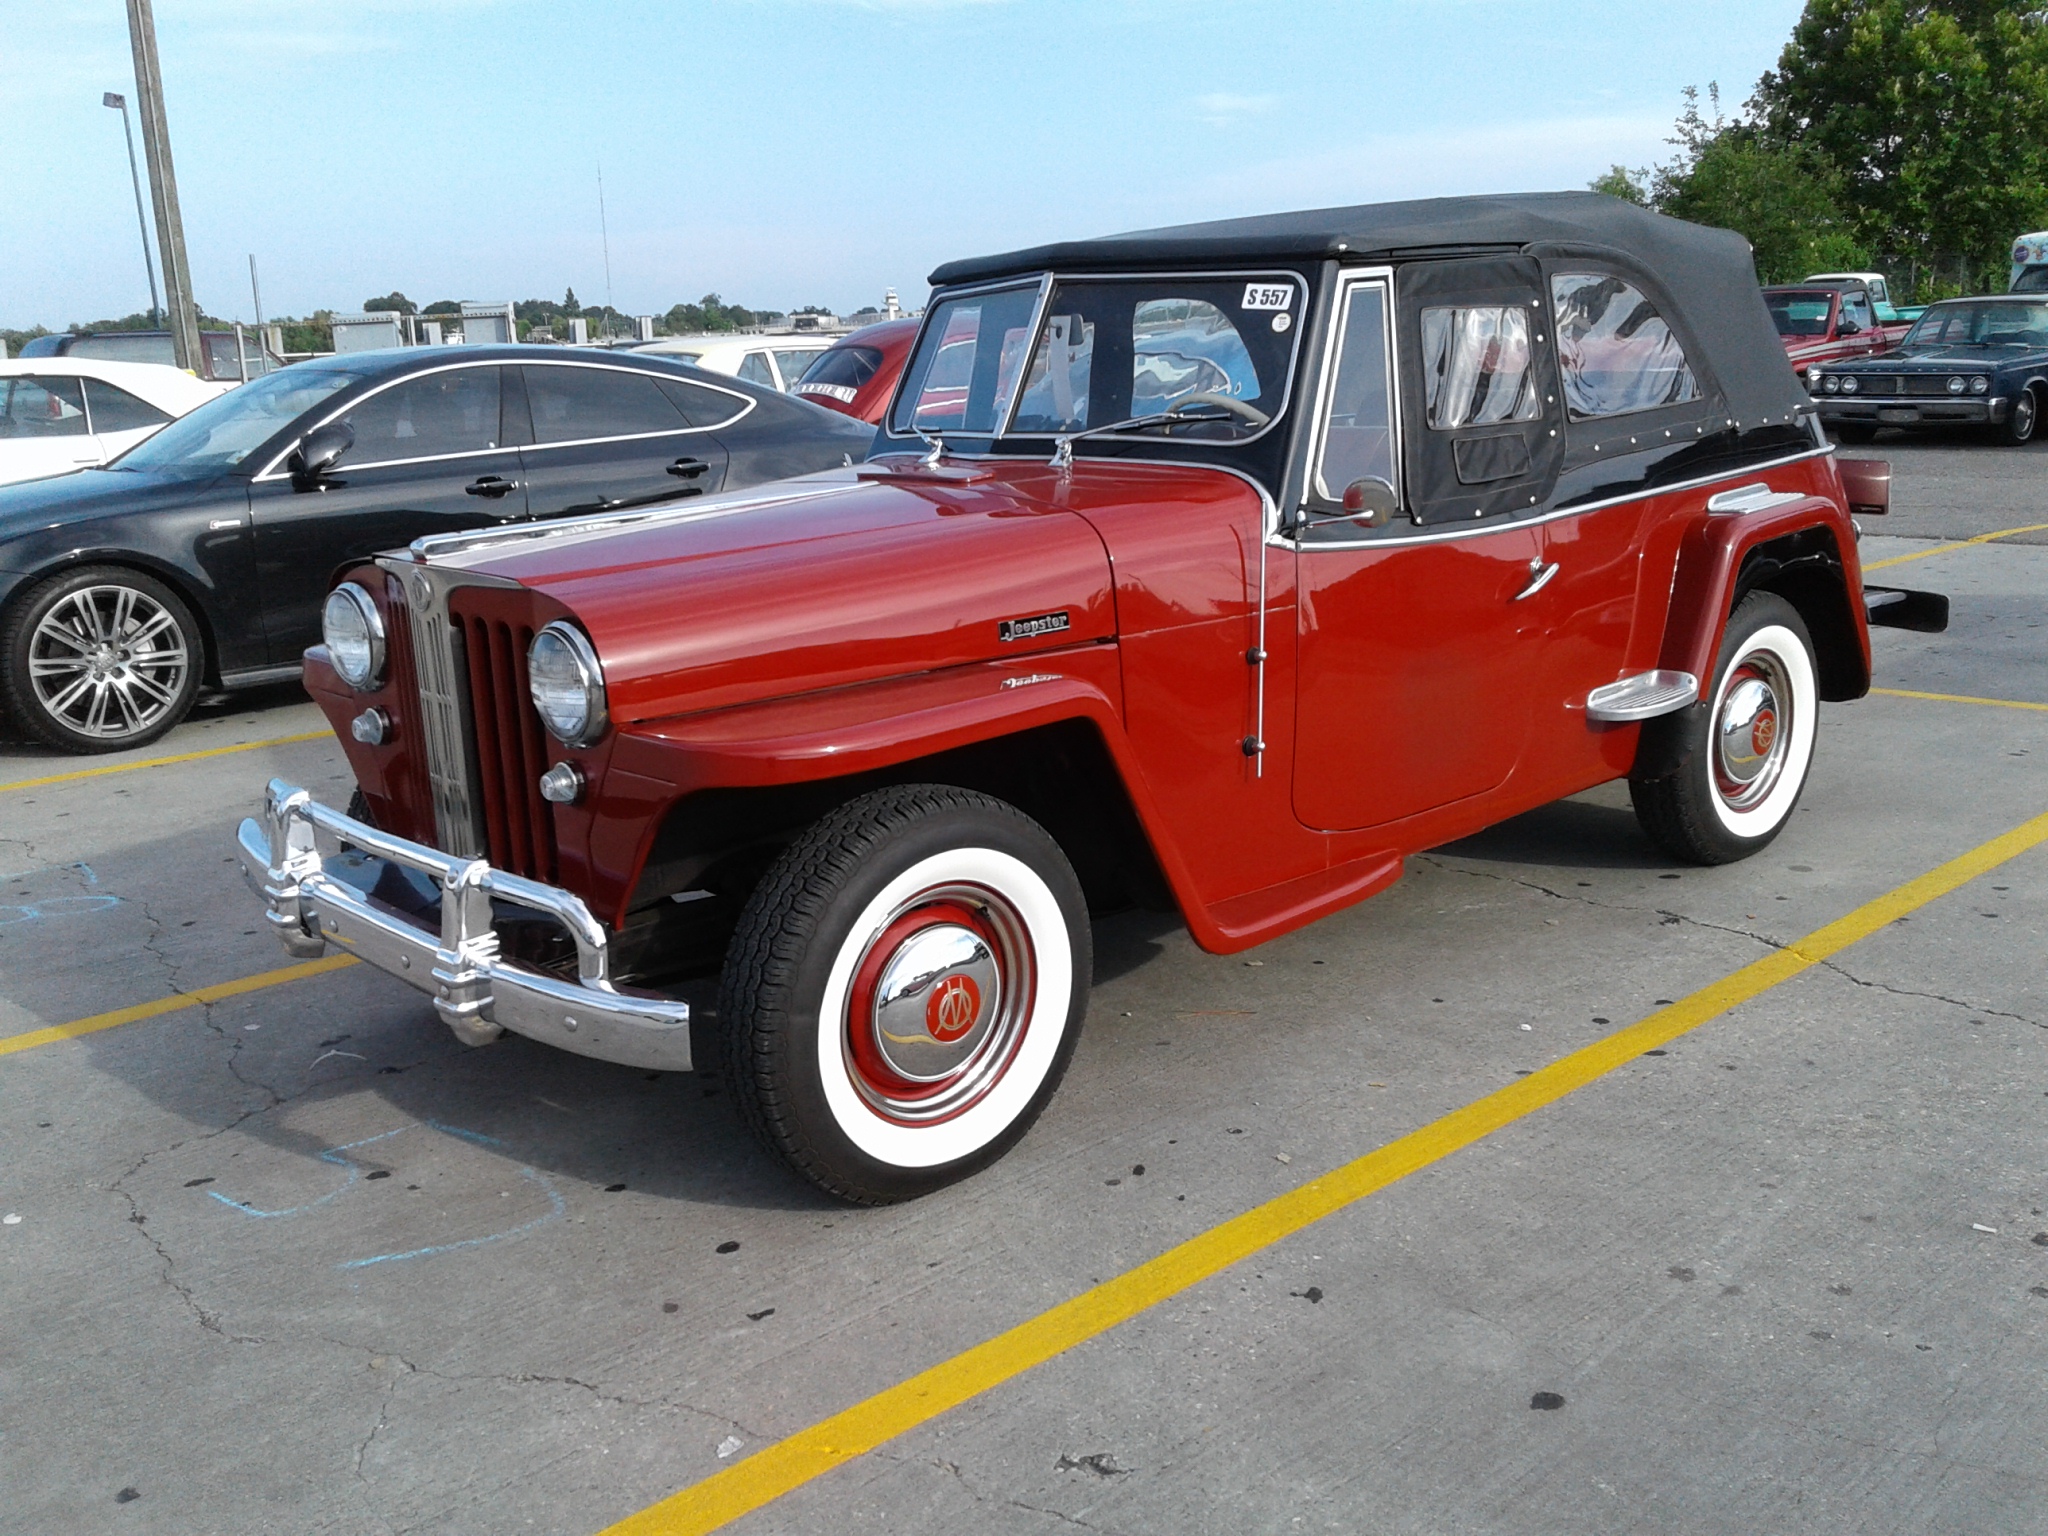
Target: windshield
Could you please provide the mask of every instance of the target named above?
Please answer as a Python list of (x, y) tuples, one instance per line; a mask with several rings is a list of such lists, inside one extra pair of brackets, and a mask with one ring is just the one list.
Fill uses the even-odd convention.
[(2016, 302), (2008, 300), (1955, 301), (1934, 305), (1917, 321), (1902, 343), (1904, 349), (1964, 346), (2006, 347), (2048, 349), (2048, 302)]
[(1793, 293), (1766, 293), (1766, 303), (1776, 330), (1781, 337), (1824, 337), (1827, 333), (1833, 293), (1824, 291)]
[(324, 364), (289, 367), (238, 387), (200, 407), (151, 436), (108, 467), (123, 470), (217, 470), (238, 467), (247, 456), (303, 414), (367, 375), (370, 370)]
[(935, 306), (922, 332), (892, 414), (891, 431), (899, 433), (948, 431), (987, 434), (996, 431), (1005, 415), (1020, 367), (1039, 287), (1035, 284), (948, 299)]

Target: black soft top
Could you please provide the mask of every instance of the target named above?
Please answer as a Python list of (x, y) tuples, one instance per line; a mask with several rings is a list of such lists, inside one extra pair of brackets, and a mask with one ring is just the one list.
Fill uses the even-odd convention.
[(1789, 417), (1811, 407), (1761, 298), (1749, 244), (1740, 234), (1666, 217), (1617, 198), (1586, 191), (1427, 199), (1254, 216), (1065, 242), (943, 264), (929, 278), (937, 288), (1050, 269), (1073, 272), (1301, 261), (1391, 262), (1518, 251), (1548, 261), (1596, 251), (1653, 277), (1678, 310), (1677, 323), (1703, 350), (1733, 417), (1745, 423)]

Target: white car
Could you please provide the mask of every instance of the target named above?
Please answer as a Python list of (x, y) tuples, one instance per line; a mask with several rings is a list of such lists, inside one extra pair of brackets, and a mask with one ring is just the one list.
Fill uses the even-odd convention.
[(633, 350), (668, 356), (712, 372), (733, 376), (770, 388), (790, 393), (809, 364), (841, 337), (834, 333), (788, 333), (771, 335), (749, 334), (666, 338), (637, 346)]
[(228, 384), (204, 381), (174, 367), (63, 356), (0, 360), (0, 485), (59, 475), (109, 462), (165, 425), (226, 391)]

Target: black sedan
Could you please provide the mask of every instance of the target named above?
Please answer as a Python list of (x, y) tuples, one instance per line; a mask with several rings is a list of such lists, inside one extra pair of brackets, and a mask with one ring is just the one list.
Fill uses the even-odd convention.
[(319, 640), (321, 607), (336, 570), (427, 534), (660, 503), (814, 471), (865, 457), (873, 429), (788, 395), (651, 356), (503, 346), (373, 352), (313, 360), (256, 379), (200, 407), (101, 469), (0, 489), (0, 703), (16, 727), (46, 744), (83, 753), (130, 748), (157, 738), (184, 716), (202, 685), (230, 690), (297, 676), (302, 650)]
[(2048, 387), (2048, 299), (2027, 294), (1949, 300), (1930, 306), (1894, 350), (1877, 357), (1812, 366), (1807, 379), (1823, 424), (1845, 442), (1868, 442), (1880, 427), (1937, 428), (1966, 427), (1985, 430), (2003, 443), (2024, 444), (2034, 436)]

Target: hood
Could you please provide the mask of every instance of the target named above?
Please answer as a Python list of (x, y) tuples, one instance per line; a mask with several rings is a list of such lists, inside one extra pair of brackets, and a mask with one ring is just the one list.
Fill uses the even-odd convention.
[(219, 476), (184, 478), (145, 472), (91, 468), (49, 478), (0, 486), (0, 569), (6, 569), (6, 544), (22, 535), (119, 516), (177, 506), (210, 494)]
[(928, 472), (903, 459), (789, 481), (638, 522), (540, 537), (434, 559), (525, 588), (538, 596), (539, 619), (566, 612), (589, 634), (604, 668), (610, 713), (623, 724), (1110, 639), (1115, 632), (1110, 562), (1091, 523), (1059, 504), (1058, 477), (1041, 463), (944, 466)]
[(1969, 370), (1994, 370), (2019, 359), (2019, 355), (2010, 349), (1963, 345), (1919, 348), (1909, 352), (1893, 352), (1883, 357), (1839, 365), (1828, 371), (1839, 371), (1844, 367), (1853, 367), (1858, 373), (1942, 373)]

